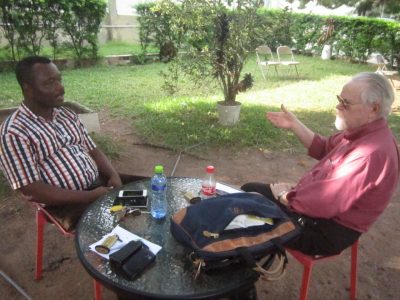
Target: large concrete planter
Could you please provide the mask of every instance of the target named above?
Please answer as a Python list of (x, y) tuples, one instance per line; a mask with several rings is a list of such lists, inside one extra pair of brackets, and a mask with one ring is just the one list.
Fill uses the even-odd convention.
[[(77, 114), (89, 133), (92, 132), (100, 132), (100, 125), (98, 115), (97, 113), (82, 105), (78, 103), (74, 102), (64, 102), (62, 105), (69, 108)], [(11, 114), (18, 108), (13, 106), (12, 108), (0, 109), (0, 124)]]
[(331, 57), (332, 53), (332, 49), (331, 45), (327, 44), (325, 44), (322, 51), (321, 55), (321, 59), (324, 60), (329, 60)]
[(241, 104), (240, 102), (236, 102), (232, 105), (227, 105), (225, 101), (221, 101), (217, 103), (218, 116), (219, 118), (219, 123), (224, 126), (232, 126), (238, 123), (240, 115)]

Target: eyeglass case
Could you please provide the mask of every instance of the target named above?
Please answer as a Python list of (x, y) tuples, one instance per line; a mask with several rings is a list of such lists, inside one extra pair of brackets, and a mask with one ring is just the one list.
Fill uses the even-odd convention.
[(152, 263), (154, 262), (156, 256), (146, 247), (145, 246), (141, 248), (134, 254), (134, 255), (128, 258), (127, 262), (123, 264), (122, 269), (129, 279), (133, 280)]
[(127, 261), (129, 257), (135, 254), (143, 245), (144, 244), (140, 241), (130, 241), (129, 243), (124, 246), (119, 250), (111, 254), (110, 255), (110, 262), (116, 266), (121, 268), (123, 264)]
[(154, 261), (156, 256), (151, 252), (147, 246), (140, 241), (131, 241), (119, 250), (115, 252), (110, 255), (110, 261), (111, 265), (116, 272), (122, 272), (128, 279), (132, 280), (140, 274), (149, 265)]

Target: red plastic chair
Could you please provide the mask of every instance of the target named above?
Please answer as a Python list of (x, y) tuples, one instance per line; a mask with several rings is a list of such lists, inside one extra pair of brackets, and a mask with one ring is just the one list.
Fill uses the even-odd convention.
[[(304, 266), (300, 296), (300, 300), (306, 300), (308, 293), (308, 286), (310, 281), (312, 269), (315, 263), (325, 260), (333, 258), (340, 255), (324, 256), (312, 256), (306, 255), (298, 251), (292, 249), (286, 248), (287, 251), (300, 263)], [(351, 264), (350, 287), (350, 300), (356, 300), (357, 278), (357, 267), (358, 245), (358, 240), (351, 246)]]
[[(36, 256), (36, 261), (35, 280), (41, 279), (42, 275), (43, 251), (44, 226), (47, 223), (53, 224), (64, 236), (69, 237), (74, 236), (74, 232), (65, 230), (65, 229), (40, 203), (31, 202), (35, 208), (36, 214), (37, 233)], [(102, 300), (102, 295), (101, 290), (102, 286), (95, 280), (93, 280), (94, 286), (94, 292), (96, 300)]]

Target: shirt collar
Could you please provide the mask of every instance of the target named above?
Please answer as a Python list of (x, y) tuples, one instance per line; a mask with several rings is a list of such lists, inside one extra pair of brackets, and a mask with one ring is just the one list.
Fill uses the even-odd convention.
[[(27, 115), (29, 117), (33, 119), (38, 120), (45, 122), (47, 122), (44, 118), (35, 114), (23, 103), (21, 105), (21, 111)], [(52, 116), (52, 120), (50, 121), (54, 121), (54, 120), (60, 112), (60, 109), (58, 108), (53, 108)]]
[(344, 138), (351, 141), (351, 140), (355, 140), (365, 135), (375, 131), (380, 130), (386, 127), (387, 127), (387, 120), (383, 118), (381, 118), (371, 122), (363, 125), (357, 128), (350, 131), (346, 131), (344, 134)]

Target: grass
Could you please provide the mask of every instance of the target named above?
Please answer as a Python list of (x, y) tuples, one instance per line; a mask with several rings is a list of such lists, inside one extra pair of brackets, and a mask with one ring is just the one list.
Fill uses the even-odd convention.
[[(162, 63), (142, 65), (112, 66), (98, 66), (90, 68), (63, 71), (63, 79), (66, 91), (66, 99), (76, 101), (96, 110), (107, 107), (115, 117), (123, 116), (131, 119), (133, 124), (148, 142), (167, 146), (179, 150), (203, 141), (205, 147), (230, 147), (234, 151), (244, 147), (257, 147), (263, 149), (290, 151), (303, 151), (295, 137), (290, 133), (273, 127), (265, 118), (265, 111), (277, 111), (282, 103), (311, 128), (326, 135), (333, 133), (334, 114), (336, 102), (336, 94), (340, 93), (342, 87), (354, 74), (364, 71), (374, 71), (375, 67), (362, 64), (354, 64), (339, 60), (323, 61), (317, 57), (296, 56), (300, 63), (299, 70), (300, 78), (294, 75), (286, 75), (286, 70), (279, 69), (280, 77), (275, 76), (271, 70), (267, 80), (263, 79), (253, 56), (247, 63), (244, 72), (251, 72), (255, 78), (254, 87), (249, 91), (238, 95), (238, 101), (242, 102), (241, 120), (238, 125), (231, 127), (222, 127), (217, 123), (216, 102), (223, 99), (219, 87), (207, 80), (194, 84), (189, 78), (181, 78), (178, 93), (172, 96), (166, 94), (162, 89), (163, 79), (160, 73), (169, 66)], [(0, 107), (17, 106), (22, 96), (12, 73), (0, 73)], [(400, 125), (398, 113), (394, 113), (390, 119), (390, 123), (396, 135), (400, 138)]]
[[(123, 55), (127, 54), (134, 55), (141, 55), (142, 50), (139, 44), (134, 44), (125, 42), (117, 41), (113, 41), (105, 43), (99, 46), (98, 57), (105, 57), (111, 55)], [(59, 46), (56, 51), (56, 58), (59, 59), (64, 58), (73, 59), (75, 56), (74, 52), (72, 48), (63, 46)], [(12, 56), (10, 48), (6, 46), (0, 48), (0, 61), (12, 60)], [(52, 59), (54, 55), (53, 48), (48, 46), (44, 46), (41, 51), (40, 55), (48, 57)], [(150, 53), (158, 53), (157, 48), (153, 47), (148, 47), (147, 52)], [(21, 54), (21, 58), (25, 55)]]
[[(132, 54), (139, 55), (142, 51), (140, 45), (136, 44), (132, 44), (124, 42), (116, 41), (112, 41), (100, 46), (99, 49), (99, 55), (100, 57), (104, 57), (110, 55), (115, 55)], [(158, 53), (158, 50), (154, 47), (149, 47), (147, 50), (148, 53)]]

